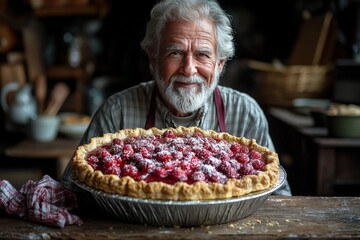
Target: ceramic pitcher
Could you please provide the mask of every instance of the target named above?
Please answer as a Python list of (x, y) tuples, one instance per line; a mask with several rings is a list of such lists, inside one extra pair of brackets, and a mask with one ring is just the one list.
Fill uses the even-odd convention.
[[(36, 101), (32, 94), (32, 89), (31, 85), (27, 83), (21, 86), (20, 84), (15, 82), (11, 82), (3, 86), (1, 90), (1, 104), (4, 111), (10, 118), (13, 123), (20, 124), (27, 124), (31, 118), (35, 118), (37, 115), (37, 106)], [(8, 103), (7, 96), (11, 92), (15, 93), (13, 102)]]

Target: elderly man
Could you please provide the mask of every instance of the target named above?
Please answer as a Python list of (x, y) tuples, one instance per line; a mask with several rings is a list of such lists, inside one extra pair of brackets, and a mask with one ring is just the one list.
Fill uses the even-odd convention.
[[(87, 143), (92, 137), (101, 136), (105, 133), (117, 131), (121, 129), (138, 127), (145, 128), (155, 127), (160, 128), (183, 126), (196, 126), (200, 128), (226, 132), (232, 135), (256, 139), (257, 143), (274, 150), (272, 141), (269, 135), (268, 124), (263, 112), (255, 100), (248, 95), (230, 88), (219, 85), (219, 80), (224, 69), (227, 61), (233, 57), (235, 50), (233, 40), (233, 33), (228, 15), (224, 11), (215, 0), (163, 0), (156, 4), (151, 11), (151, 18), (147, 25), (147, 30), (141, 46), (148, 55), (151, 71), (155, 80), (146, 82), (114, 94), (102, 105), (94, 115), (90, 124), (80, 143)], [(63, 183), (72, 188), (69, 176), (70, 163), (64, 174)], [(287, 182), (284, 187), (278, 190), (276, 194), (291, 195), (290, 189)]]

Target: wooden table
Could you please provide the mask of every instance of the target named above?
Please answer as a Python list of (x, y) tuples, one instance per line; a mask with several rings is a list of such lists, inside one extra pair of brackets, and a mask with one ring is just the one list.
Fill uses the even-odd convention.
[(5, 154), (10, 157), (33, 158), (59, 158), (66, 157), (70, 158), (73, 154), (80, 140), (59, 137), (53, 141), (49, 142), (38, 142), (31, 139), (27, 138), (5, 149)]
[(62, 229), (46, 226), (36, 223), (30, 222), (8, 215), (0, 211), (0, 239), (124, 239), (281, 239), (360, 239), (360, 197), (313, 197), (295, 196), (291, 197), (279, 196), (270, 196), (265, 202), (263, 206), (252, 215), (235, 222), (212, 226), (174, 228), (172, 227), (156, 227), (124, 223), (106, 216), (85, 216), (79, 215), (84, 222), (82, 226), (66, 226)]
[(71, 158), (75, 151), (80, 141), (81, 140), (62, 137), (59, 137), (53, 141), (49, 142), (38, 142), (31, 139), (27, 138), (5, 148), (4, 152), (6, 156), (11, 158), (24, 160), (31, 161), (33, 167), (40, 168), (43, 174), (47, 174), (57, 179), (59, 179), (64, 169), (68, 162)]
[[(359, 159), (360, 153), (360, 138), (329, 138), (326, 127), (318, 127), (314, 126), (312, 118), (309, 116), (296, 113), (287, 109), (277, 108), (271, 108), (268, 115), (278, 130), (272, 133), (274, 139), (280, 136), (276, 147), (288, 154), (292, 154), (296, 157), (292, 160), (296, 165), (294, 173), (294, 178), (299, 180), (309, 186), (315, 185), (315, 194), (319, 196), (331, 196), (336, 195), (335, 186), (341, 187), (346, 186), (352, 188), (360, 189), (360, 174), (359, 176), (360, 163)], [(292, 174), (289, 169), (288, 175), (290, 179)], [(303, 192), (299, 195), (309, 195)]]

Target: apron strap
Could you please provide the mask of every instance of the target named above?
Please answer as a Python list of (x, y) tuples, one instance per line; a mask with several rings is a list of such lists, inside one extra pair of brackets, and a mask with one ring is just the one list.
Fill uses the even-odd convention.
[[(219, 127), (221, 132), (226, 132), (225, 117), (225, 110), (221, 94), (219, 89), (216, 86), (214, 93), (214, 98), (215, 104), (218, 120)], [(145, 130), (151, 128), (155, 126), (156, 104), (157, 88), (155, 85), (154, 87), (151, 98), (150, 106), (145, 126)]]
[(216, 87), (214, 91), (214, 98), (217, 115), (219, 127), (221, 132), (226, 132), (225, 117), (225, 110), (223, 100), (219, 89)]
[(158, 87), (154, 86), (154, 90), (153, 88), (151, 99), (150, 106), (148, 113), (146, 122), (145, 129), (149, 129), (155, 126), (155, 122), (156, 108), (156, 104), (157, 88)]

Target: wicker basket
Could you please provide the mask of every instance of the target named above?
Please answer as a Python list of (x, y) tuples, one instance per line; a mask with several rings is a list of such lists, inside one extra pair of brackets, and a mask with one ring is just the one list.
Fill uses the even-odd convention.
[(249, 64), (250, 68), (256, 70), (255, 78), (256, 84), (255, 93), (255, 97), (262, 106), (274, 106), (291, 107), (294, 99), (299, 98), (328, 98), (330, 97), (333, 85), (334, 73), (332, 66), (327, 66), (311, 65), (307, 66), (301, 65), (296, 65), (276, 67), (270, 64), (251, 61)]

